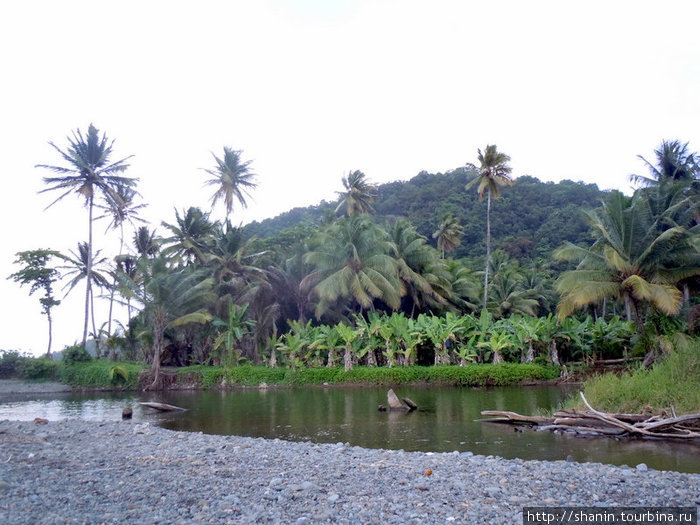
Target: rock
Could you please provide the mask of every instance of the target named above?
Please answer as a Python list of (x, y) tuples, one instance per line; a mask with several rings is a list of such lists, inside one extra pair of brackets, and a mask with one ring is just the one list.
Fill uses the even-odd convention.
[(33, 420), (35, 424), (48, 424), (49, 421), (46, 419), (37, 417)]
[(331, 503), (336, 503), (339, 499), (340, 496), (336, 493), (334, 493), (328, 496), (328, 501)]
[(268, 388), (268, 384), (265, 382), (261, 382), (258, 386), (259, 389), (266, 389)]
[(131, 419), (133, 414), (133, 411), (131, 407), (125, 407), (122, 411), (122, 419)]
[(641, 463), (637, 465), (636, 466), (636, 470), (643, 472), (644, 472), (648, 471), (648, 467), (645, 463)]

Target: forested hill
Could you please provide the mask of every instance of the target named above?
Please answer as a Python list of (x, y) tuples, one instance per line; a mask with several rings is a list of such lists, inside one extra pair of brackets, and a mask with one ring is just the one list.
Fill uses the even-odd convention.
[[(502, 188), (501, 197), (492, 202), (491, 224), (494, 247), (502, 249), (515, 258), (546, 255), (565, 241), (590, 243), (589, 231), (582, 210), (598, 207), (605, 195), (596, 185), (566, 180), (558, 183), (544, 183), (533, 177), (520, 176), (513, 186)], [(463, 167), (444, 174), (421, 173), (409, 180), (383, 184), (378, 187), (379, 195), (374, 205), (378, 216), (399, 216), (408, 218), (433, 245), (432, 234), (438, 227), (441, 217), (448, 213), (454, 215), (464, 227), (463, 243), (450, 255), (455, 258), (481, 256), (485, 253), (486, 203), (478, 200), (476, 188), (465, 189), (465, 185), (476, 175)], [(244, 228), (244, 236), (271, 237), (283, 230), (301, 224), (313, 225), (321, 222), (324, 215), (334, 212), (337, 203), (323, 202), (315, 206), (293, 209), (274, 218), (248, 224)]]

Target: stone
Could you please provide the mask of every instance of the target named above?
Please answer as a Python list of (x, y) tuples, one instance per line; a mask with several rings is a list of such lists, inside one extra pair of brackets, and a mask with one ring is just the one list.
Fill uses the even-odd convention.
[(122, 419), (131, 419), (133, 415), (133, 409), (130, 407), (125, 407), (122, 411)]

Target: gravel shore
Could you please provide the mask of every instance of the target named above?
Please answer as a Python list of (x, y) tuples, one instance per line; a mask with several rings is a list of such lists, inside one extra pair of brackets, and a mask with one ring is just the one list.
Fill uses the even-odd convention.
[(655, 471), (640, 465), (629, 469), (599, 464), (512, 460), (461, 453), (425, 453), (364, 449), (343, 444), (329, 445), (169, 431), (145, 423), (65, 421), (44, 423), (0, 421), (0, 524), (97, 524), (278, 523), (417, 524), (458, 523), (521, 524), (523, 506), (603, 505), (608, 506), (700, 506), (700, 475)]

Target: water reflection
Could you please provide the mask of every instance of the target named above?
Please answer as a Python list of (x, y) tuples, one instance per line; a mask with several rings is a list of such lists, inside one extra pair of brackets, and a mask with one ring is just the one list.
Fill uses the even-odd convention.
[[(652, 468), (700, 473), (700, 444), (587, 438), (529, 430), (517, 433), (511, 426), (476, 422), (482, 410), (510, 410), (530, 415), (557, 406), (568, 393), (557, 387), (500, 388), (496, 389), (424, 388), (396, 388), (398, 397), (411, 397), (421, 408), (415, 413), (379, 412), (376, 406), (386, 402), (386, 388), (331, 388), (248, 390), (229, 392), (171, 392), (163, 394), (145, 394), (137, 393), (98, 395), (53, 394), (49, 396), (0, 398), (0, 419), (32, 419), (39, 416), (52, 420), (70, 418), (89, 420), (120, 420), (123, 407), (133, 406), (135, 421), (150, 421), (175, 430), (319, 442), (346, 442), (363, 447), (431, 451), (470, 451), (476, 454), (497, 455), (508, 458), (561, 460), (570, 455), (578, 461), (634, 465), (643, 462)], [(161, 401), (188, 408), (184, 413), (158, 413), (137, 404), (141, 401)]]

